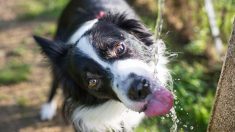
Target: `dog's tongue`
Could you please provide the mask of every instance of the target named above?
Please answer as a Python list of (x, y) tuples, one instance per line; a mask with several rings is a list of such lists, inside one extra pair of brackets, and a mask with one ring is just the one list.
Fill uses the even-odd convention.
[(168, 90), (164, 88), (159, 88), (161, 89), (156, 90), (153, 94), (151, 98), (149, 100), (147, 105), (147, 109), (143, 112), (149, 117), (157, 116), (161, 115), (164, 115), (168, 113), (169, 113), (169, 112), (173, 105), (173, 101), (174, 101), (172, 93)]

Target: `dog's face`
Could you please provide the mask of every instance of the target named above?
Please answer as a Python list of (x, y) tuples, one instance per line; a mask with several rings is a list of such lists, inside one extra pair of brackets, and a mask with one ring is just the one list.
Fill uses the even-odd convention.
[(49, 57), (54, 66), (60, 70), (73, 81), (78, 92), (84, 91), (84, 96), (90, 97), (99, 100), (107, 100), (111, 99), (119, 101), (132, 110), (141, 112), (144, 111), (149, 116), (160, 115), (168, 113), (173, 103), (173, 97), (169, 91), (164, 88), (159, 80), (154, 78), (153, 69), (148, 64), (143, 53), (144, 47), (151, 45), (153, 42), (151, 38), (152, 36), (142, 24), (136, 20), (132, 19), (126, 19), (124, 15), (109, 15), (97, 20), (93, 20), (86, 23), (70, 38), (69, 43), (73, 43), (72, 45), (64, 44), (58, 44), (54, 42), (37, 37), (35, 37), (36, 40), (40, 45), (45, 54)]

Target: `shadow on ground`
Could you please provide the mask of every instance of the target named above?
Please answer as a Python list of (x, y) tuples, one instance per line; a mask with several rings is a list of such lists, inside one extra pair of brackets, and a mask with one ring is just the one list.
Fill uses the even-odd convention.
[[(0, 106), (0, 118), (1, 116), (0, 125), (0, 129), (1, 131), (4, 130), (4, 132), (23, 131), (63, 131), (68, 130), (68, 126), (63, 122), (62, 118), (58, 113), (57, 116), (52, 120), (54, 121), (49, 121), (43, 122), (39, 120), (39, 110), (38, 106), (33, 106), (25, 107), (14, 105), (10, 106), (6, 105), (7, 106)], [(58, 125), (58, 124), (60, 124), (59, 128)]]

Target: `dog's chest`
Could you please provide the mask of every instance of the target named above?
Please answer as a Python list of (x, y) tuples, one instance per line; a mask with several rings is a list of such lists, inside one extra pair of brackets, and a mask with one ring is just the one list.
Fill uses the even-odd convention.
[(132, 131), (133, 128), (136, 127), (144, 116), (144, 114), (142, 113), (135, 112), (128, 109), (122, 104), (116, 101), (109, 101), (99, 106), (93, 107), (77, 107), (73, 113), (72, 119), (75, 127), (77, 131), (86, 131), (90, 132), (90, 131), (94, 132), (107, 131), (113, 131), (117, 132), (122, 131)]

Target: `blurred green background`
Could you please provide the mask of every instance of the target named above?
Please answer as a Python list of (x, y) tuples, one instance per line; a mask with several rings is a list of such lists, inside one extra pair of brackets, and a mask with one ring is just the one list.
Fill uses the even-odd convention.
[[(207, 126), (209, 119), (217, 84), (222, 66), (222, 60), (216, 51), (208, 19), (205, 8), (204, 0), (166, 0), (165, 3), (163, 18), (164, 22), (161, 37), (166, 43), (168, 56), (174, 52), (178, 56), (169, 57), (170, 61), (169, 66), (173, 77), (174, 85), (174, 92), (177, 98), (175, 101), (175, 107), (178, 120), (178, 131), (183, 132), (193, 131), (198, 132), (206, 131)], [(35, 57), (29, 54), (36, 54), (40, 57), (40, 52), (38, 48), (30, 38), (32, 33), (43, 36), (52, 37), (56, 29), (56, 21), (61, 12), (68, 0), (21, 0), (18, 2), (15, 0), (8, 0), (14, 2), (7, 4), (13, 13), (6, 16), (3, 10), (0, 10), (0, 17), (3, 17), (0, 21), (0, 39), (4, 44), (0, 48), (0, 60), (4, 60), (0, 65), (0, 90), (10, 87), (16, 87), (20, 84), (29, 83), (36, 81), (44, 81), (32, 78), (35, 65), (42, 68), (40, 70), (45, 70), (46, 66), (40, 64), (40, 60), (34, 63)], [(221, 34), (220, 34), (223, 44), (223, 55), (225, 54), (228, 40), (231, 32), (232, 24), (235, 13), (235, 0), (212, 0), (216, 15), (216, 22)], [(157, 14), (157, 0), (129, 0), (130, 4), (136, 9), (145, 24), (153, 31), (155, 25)], [(154, 131), (165, 132), (169, 132), (172, 125), (172, 119), (168, 115), (164, 117), (145, 119), (141, 125), (135, 130), (138, 132), (150, 132)], [(31, 27), (30, 31), (25, 33), (27, 35), (22, 37), (20, 41), (13, 41), (11, 47), (6, 43), (10, 42), (4, 36), (5, 30), (14, 30), (14, 24), (19, 26), (26, 23)], [(30, 106), (30, 99), (25, 98), (16, 98), (15, 103), (21, 107), (25, 107)], [(3, 92), (0, 96), (0, 106), (8, 98)], [(41, 101), (45, 100), (44, 95), (48, 90), (40, 91), (42, 94), (38, 95)], [(17, 34), (24, 34), (24, 30)], [(40, 105), (39, 102), (34, 105)], [(29, 25), (33, 23), (33, 27)], [(13, 26), (13, 28), (6, 28)]]

